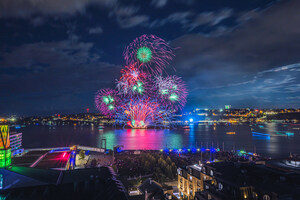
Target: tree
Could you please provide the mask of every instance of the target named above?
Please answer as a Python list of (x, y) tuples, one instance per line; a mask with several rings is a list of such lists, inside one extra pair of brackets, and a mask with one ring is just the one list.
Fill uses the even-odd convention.
[(168, 177), (168, 178), (173, 179), (174, 177), (172, 171), (172, 167), (170, 166), (171, 165), (167, 166), (166, 170), (167, 168), (167, 173), (166, 173)]
[(167, 163), (170, 164), (172, 163), (172, 161), (170, 157), (168, 156), (166, 160)]
[(146, 161), (144, 164), (144, 170), (147, 172), (151, 171), (150, 165), (149, 161)]
[(174, 162), (173, 161), (171, 167), (172, 165), (172, 171), (174, 175), (176, 174), (177, 170), (177, 168)]

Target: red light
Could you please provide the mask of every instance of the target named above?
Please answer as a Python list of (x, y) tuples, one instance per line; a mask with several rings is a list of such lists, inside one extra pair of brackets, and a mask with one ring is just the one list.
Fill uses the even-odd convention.
[(89, 108), (86, 109), (87, 113), (89, 112)]

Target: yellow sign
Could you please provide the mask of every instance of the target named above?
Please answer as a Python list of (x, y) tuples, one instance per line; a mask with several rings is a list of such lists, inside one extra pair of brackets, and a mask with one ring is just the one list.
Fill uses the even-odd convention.
[(0, 149), (6, 149), (10, 147), (9, 133), (9, 129), (8, 125), (0, 125), (1, 134), (0, 135)]

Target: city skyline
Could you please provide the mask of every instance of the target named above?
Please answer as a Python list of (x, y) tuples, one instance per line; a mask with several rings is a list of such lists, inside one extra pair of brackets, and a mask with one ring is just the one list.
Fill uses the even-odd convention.
[(174, 48), (176, 56), (167, 70), (168, 75), (180, 75), (187, 84), (189, 93), (186, 109), (197, 107), (220, 108), (230, 104), (234, 108), (244, 107), (257, 108), (287, 108), (300, 106), (299, 100), (300, 83), (298, 79), (300, 72), (299, 44), (298, 40), (300, 18), (297, 13), (300, 7), (300, 2), (295, 0), (287, 1), (248, 1), (243, 3), (220, 1), (161, 1), (135, 2), (96, 0), (90, 2), (78, 0), (76, 4), (72, 1), (46, 1), (42, 4), (37, 1), (24, 0), (24, 4), (16, 4), (11, 1), (4, 0), (0, 4), (0, 24), (3, 30), (0, 36), (1, 108), (3, 115), (31, 115), (36, 114), (45, 115), (59, 113), (81, 113), (90, 107), (90, 112), (96, 112), (94, 104), (94, 96), (98, 88), (114, 87), (116, 79), (120, 78), (119, 70), (126, 65), (122, 57), (125, 46), (141, 34), (154, 34), (166, 40)]

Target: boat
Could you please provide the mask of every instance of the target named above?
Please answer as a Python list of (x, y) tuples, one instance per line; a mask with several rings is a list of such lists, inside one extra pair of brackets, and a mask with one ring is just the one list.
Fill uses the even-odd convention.
[(265, 139), (270, 140), (270, 135), (266, 133), (252, 132), (252, 136), (259, 139)]
[(286, 132), (285, 134), (288, 136), (294, 136), (294, 133), (292, 132)]
[(104, 126), (100, 125), (98, 127), (99, 130), (106, 128)]
[(276, 134), (284, 136), (294, 136), (294, 133), (292, 132), (287, 132), (281, 131), (283, 132), (276, 132)]
[(266, 133), (252, 132), (252, 135), (256, 135), (265, 136), (270, 136), (270, 135)]
[(235, 135), (237, 133), (235, 132), (226, 132), (226, 134), (231, 135)]

